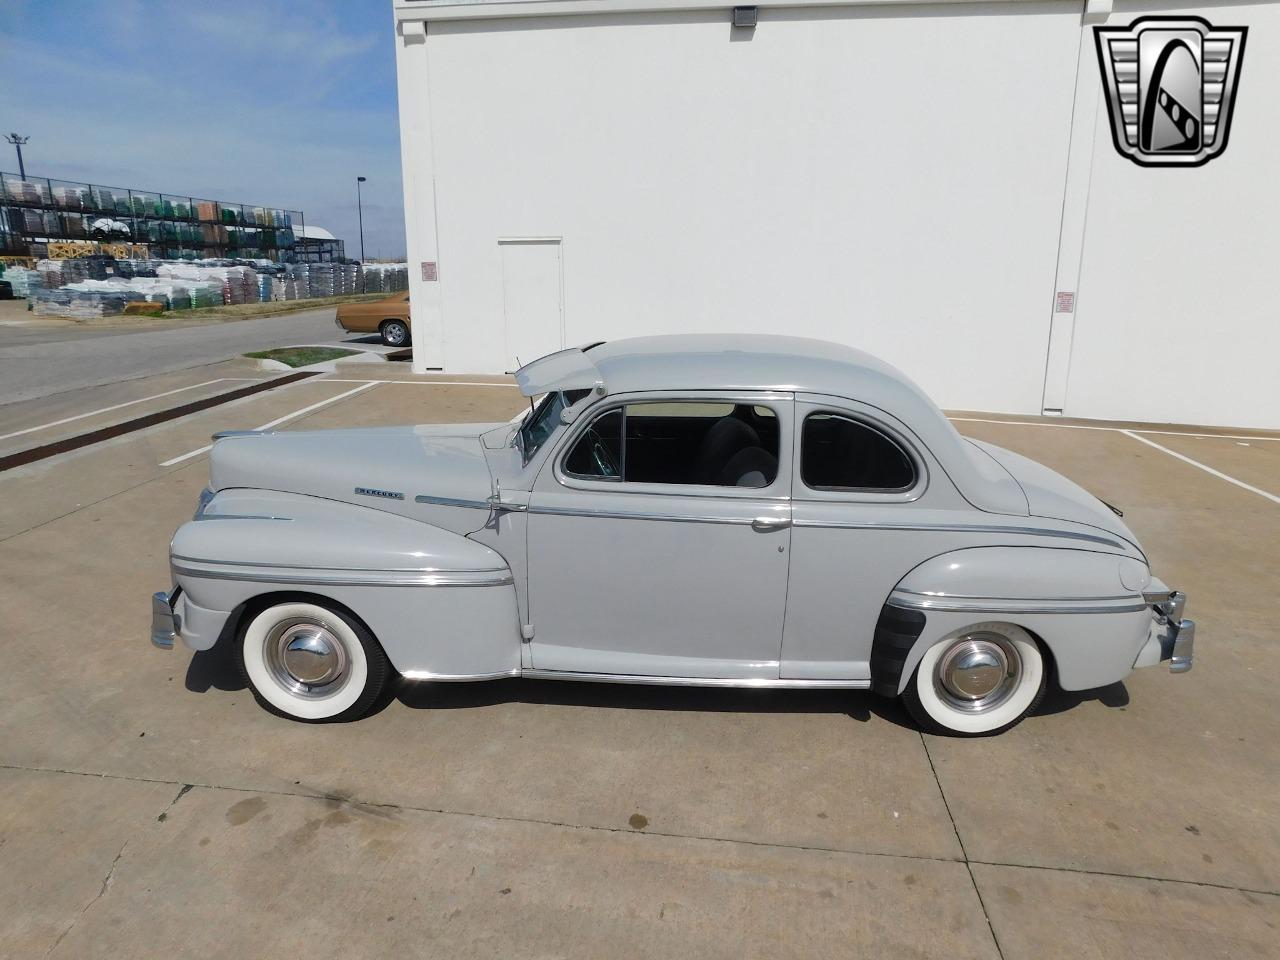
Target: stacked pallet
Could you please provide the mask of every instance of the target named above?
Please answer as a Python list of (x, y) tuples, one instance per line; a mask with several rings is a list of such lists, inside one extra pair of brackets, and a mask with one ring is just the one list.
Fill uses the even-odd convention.
[(30, 298), (33, 290), (41, 288), (44, 282), (38, 270), (19, 266), (7, 267), (2, 278), (11, 283), (14, 296), (20, 298)]
[(8, 200), (19, 203), (40, 204), (48, 205), (50, 198), (48, 185), (37, 181), (29, 181), (14, 177), (6, 177), (3, 181), (4, 192)]
[(225, 304), (257, 303), (260, 298), (256, 271), (246, 266), (202, 266), (191, 264), (178, 264), (166, 263), (157, 267), (157, 276), (177, 279), (196, 280), (219, 284), (222, 293), (221, 302)]
[(71, 185), (61, 185), (53, 187), (52, 194), (55, 205), (63, 209), (72, 210), (81, 210), (90, 204), (90, 194), (88, 188)]
[(372, 263), (361, 265), (361, 284), (362, 292), (370, 293), (383, 292), (389, 293), (408, 289), (408, 274), (407, 263)]
[(57, 289), (72, 283), (92, 279), (102, 279), (106, 277), (105, 267), (101, 262), (82, 259), (41, 259), (36, 268), (41, 277), (41, 286), (48, 289)]

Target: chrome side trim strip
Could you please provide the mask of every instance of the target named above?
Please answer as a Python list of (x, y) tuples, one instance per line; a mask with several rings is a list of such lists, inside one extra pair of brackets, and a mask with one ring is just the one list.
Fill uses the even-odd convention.
[(348, 572), (354, 569), (361, 569), (376, 573), (403, 573), (416, 574), (457, 572), (487, 574), (503, 574), (508, 572), (508, 567), (480, 568), (469, 571), (457, 571), (456, 568), (419, 566), (409, 567), (363, 568), (337, 568), (298, 564), (270, 563), (249, 561), (215, 560), (174, 554), (170, 554), (171, 561), (220, 567), (240, 567), (297, 570), (340, 571)]
[(489, 510), (491, 505), (488, 501), (463, 499), (438, 496), (422, 495), (417, 495), (414, 499), (416, 503), (459, 507), (465, 508)]
[(521, 671), (518, 667), (511, 670), (484, 674), (464, 675), (442, 674), (424, 670), (404, 671), (401, 675), (404, 679), (441, 682), (476, 682), (520, 677)]
[(212, 514), (205, 512), (201, 512), (194, 516), (192, 520), (199, 521), (224, 520), (268, 520), (292, 522), (294, 518), (271, 515), (250, 515), (228, 514)]
[(604, 519), (645, 520), (698, 523), (750, 525), (757, 519), (758, 511), (752, 510), (750, 516), (733, 517), (727, 516), (704, 516), (667, 514), (643, 512), (611, 511), (563, 508), (546, 506), (538, 507), (530, 507), (527, 512), (536, 514)]
[(1112, 597), (1069, 599), (1028, 599), (934, 596), (894, 590), (887, 603), (898, 608), (924, 611), (1005, 614), (1089, 614), (1130, 613), (1148, 610), (1148, 604), (1128, 597)]
[(1081, 532), (1007, 525), (902, 523), (870, 521), (831, 521), (795, 520), (795, 527), (928, 531), (1006, 534), (1068, 539), (1099, 543), (1109, 546), (1124, 549), (1123, 543), (1100, 536)]
[(523, 678), (593, 682), (677, 686), (782, 689), (870, 689), (871, 680), (824, 680), (761, 678), (707, 678), (606, 674), (534, 669), (523, 669), (520, 674)]
[[(174, 574), (198, 578), (283, 584), (303, 584), (333, 586), (381, 586), (482, 587), (511, 585), (514, 581), (509, 572), (468, 571), (404, 572), (369, 570), (329, 570), (307, 569), (306, 573), (272, 572), (267, 569), (216, 569), (185, 566), (175, 562), (172, 566)], [(278, 568), (283, 571), (302, 568)]]

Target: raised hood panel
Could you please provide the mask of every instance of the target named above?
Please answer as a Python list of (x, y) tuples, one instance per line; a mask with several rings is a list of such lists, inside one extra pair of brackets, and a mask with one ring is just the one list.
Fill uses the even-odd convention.
[[(425, 521), (465, 534), (481, 527), (486, 516), (480, 511), (437, 501), (484, 502), (492, 492), (492, 483), (479, 436), (495, 424), (465, 424), (286, 432), (229, 436), (216, 442), (211, 453), (211, 488), (216, 491), (232, 488), (249, 488), (295, 493), (355, 504)], [(414, 499), (422, 494), (438, 502), (420, 503)]]
[(998, 446), (977, 440), (969, 440), (1005, 468), (1021, 487), (1027, 499), (1031, 515), (1085, 524), (1110, 532), (1138, 547), (1136, 537), (1114, 512), (1095, 496), (1069, 479), (1037, 462)]

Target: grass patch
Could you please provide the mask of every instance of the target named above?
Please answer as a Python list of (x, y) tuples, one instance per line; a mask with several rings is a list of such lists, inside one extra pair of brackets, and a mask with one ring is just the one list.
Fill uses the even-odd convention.
[(355, 355), (360, 351), (326, 347), (289, 347), (248, 353), (243, 356), (255, 359), (268, 359), (278, 361), (295, 368)]

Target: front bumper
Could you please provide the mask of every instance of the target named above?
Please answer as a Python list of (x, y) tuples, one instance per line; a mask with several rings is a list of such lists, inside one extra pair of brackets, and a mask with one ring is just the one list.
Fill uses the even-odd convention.
[(180, 587), (175, 586), (170, 593), (158, 592), (152, 595), (152, 617), (151, 640), (153, 645), (162, 649), (172, 649), (180, 630), (180, 620), (173, 607), (181, 591)]
[(1195, 621), (1182, 618), (1187, 596), (1183, 592), (1162, 590), (1144, 594), (1144, 598), (1150, 603), (1153, 617), (1148, 639), (1135, 661), (1134, 667), (1152, 666), (1168, 660), (1171, 673), (1185, 673), (1192, 669), (1194, 661)]

